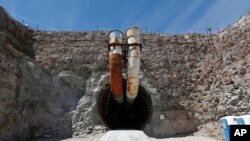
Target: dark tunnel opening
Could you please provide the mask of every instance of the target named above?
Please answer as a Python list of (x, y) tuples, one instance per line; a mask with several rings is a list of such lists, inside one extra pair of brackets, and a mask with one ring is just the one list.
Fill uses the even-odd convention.
[[(133, 104), (128, 104), (125, 97), (124, 96), (125, 100), (122, 104), (118, 104), (114, 99), (111, 94), (110, 90), (110, 86), (108, 83), (103, 89), (100, 96), (98, 108), (98, 113), (101, 120), (106, 127), (112, 130), (142, 130), (148, 122), (151, 116), (152, 112), (152, 101), (150, 96), (145, 89), (141, 86), (139, 86), (138, 95)], [(126, 83), (124, 83), (123, 88), (126, 88)], [(124, 95), (125, 93), (125, 89), (124, 90)]]

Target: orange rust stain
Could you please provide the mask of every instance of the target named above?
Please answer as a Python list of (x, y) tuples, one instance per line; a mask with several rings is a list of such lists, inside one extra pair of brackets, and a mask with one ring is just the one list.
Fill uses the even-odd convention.
[(137, 86), (138, 85), (134, 85), (131, 81), (131, 79), (136, 78), (134, 77), (129, 77), (127, 83), (127, 89), (130, 95), (133, 96), (137, 93), (135, 93)]
[(122, 56), (119, 54), (111, 54), (113, 55), (109, 55), (109, 66), (110, 80), (111, 92), (113, 96), (115, 99), (122, 98), (123, 96), (123, 92), (122, 75)]
[(120, 43), (119, 38), (114, 38), (110, 39), (110, 44), (113, 44)]
[(131, 87), (132, 83), (128, 80), (127, 85), (127, 89), (130, 95), (132, 92), (132, 88)]
[(117, 38), (115, 38), (115, 43), (119, 43), (119, 39)]
[(137, 32), (137, 28), (134, 28), (130, 29), (131, 34), (130, 32), (130, 34), (135, 35)]
[(138, 51), (134, 51), (131, 53), (131, 57), (133, 57), (138, 58), (139, 56), (139, 55)]

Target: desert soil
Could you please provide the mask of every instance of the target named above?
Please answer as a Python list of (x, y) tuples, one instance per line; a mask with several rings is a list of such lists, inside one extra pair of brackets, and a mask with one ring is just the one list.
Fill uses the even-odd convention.
[(118, 131), (110, 131), (106, 133), (94, 135), (89, 135), (85, 137), (81, 138), (77, 138), (59, 139), (39, 139), (34, 141), (218, 141), (217, 139), (209, 137), (201, 136), (190, 136), (192, 135), (181, 137), (175, 137), (158, 139), (149, 137), (141, 131), (129, 130), (122, 130)]

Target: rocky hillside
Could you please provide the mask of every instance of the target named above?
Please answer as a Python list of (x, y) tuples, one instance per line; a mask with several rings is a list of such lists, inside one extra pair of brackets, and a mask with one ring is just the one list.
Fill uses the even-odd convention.
[[(247, 71), (250, 51), (249, 46), (250, 15), (246, 15), (233, 26), (222, 33), (209, 35), (195, 34), (173, 35), (148, 33), (142, 35), (143, 51), (142, 59), (143, 63), (142, 68), (150, 75), (155, 87), (159, 90), (163, 91), (162, 100), (164, 105), (168, 103), (167, 97), (171, 95), (184, 106), (190, 117), (194, 119), (197, 127), (202, 131), (208, 132), (210, 134), (220, 138), (220, 126), (218, 121), (220, 117), (227, 115), (233, 115), (250, 114), (249, 95), (248, 78), (249, 72)], [(38, 61), (47, 68), (60, 69), (74, 69), (84, 66), (88, 69), (99, 67), (95, 65), (95, 61), (104, 61), (101, 66), (101, 69), (105, 69), (105, 59), (107, 43), (107, 33), (94, 32), (88, 33), (58, 33), (36, 32), (37, 42), (35, 43), (37, 58)], [(68, 65), (62, 62), (68, 59)], [(95, 55), (91, 56), (94, 51)]]
[(5, 34), (0, 36), (14, 48), (19, 51), (32, 58), (36, 57), (35, 56), (33, 48), (33, 31), (29, 29), (28, 28), (28, 27), (22, 25), (21, 23), (17, 22), (8, 16), (8, 15), (1, 6), (0, 9), (0, 31)]
[[(1, 8), (0, 13), (0, 64), (0, 134), (0, 140), (14, 140), (19, 138), (24, 140), (33, 137), (41, 137), (54, 136), (58, 137), (81, 136), (103, 129), (96, 113), (99, 93), (106, 79), (107, 67), (107, 54), (108, 32), (55, 32), (33, 31), (11, 19)], [(143, 47), (142, 52), (141, 79), (144, 87), (148, 87), (153, 101), (156, 107), (152, 118), (152, 122), (145, 131), (152, 132), (152, 135), (160, 137), (183, 133), (194, 132), (195, 127), (202, 133), (221, 138), (219, 118), (226, 115), (235, 115), (250, 114), (250, 61), (250, 15), (246, 15), (237, 23), (222, 33), (209, 35), (197, 34), (170, 35), (166, 34), (142, 33), (142, 39)], [(157, 121), (162, 114), (168, 118), (163, 121)], [(13, 23), (13, 28), (9, 27), (9, 23)], [(165, 133), (164, 130), (168, 131), (170, 134)], [(191, 128), (187, 129), (183, 126)]]
[(8, 16), (1, 7), (0, 9), (0, 86), (0, 140), (3, 141), (26, 140), (32, 138), (56, 136), (57, 137), (70, 137), (73, 133), (72, 128), (72, 118), (73, 114), (72, 112), (76, 107), (79, 99), (84, 95), (85, 89), (85, 81), (81, 80), (88, 74), (82, 73), (79, 76), (66, 71), (58, 73), (53, 73), (44, 69), (33, 59), (35, 53), (33, 50), (33, 31), (22, 25)]

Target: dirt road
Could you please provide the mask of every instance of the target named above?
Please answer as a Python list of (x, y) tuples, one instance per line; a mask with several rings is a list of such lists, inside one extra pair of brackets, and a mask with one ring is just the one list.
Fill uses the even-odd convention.
[(87, 136), (83, 138), (72, 138), (60, 140), (61, 139), (44, 139), (34, 140), (37, 141), (218, 141), (217, 139), (208, 137), (196, 136), (177, 137), (168, 138), (160, 139), (152, 138), (147, 136), (144, 132), (135, 130), (119, 130), (115, 131), (108, 131), (108, 132), (104, 134), (92, 135)]

